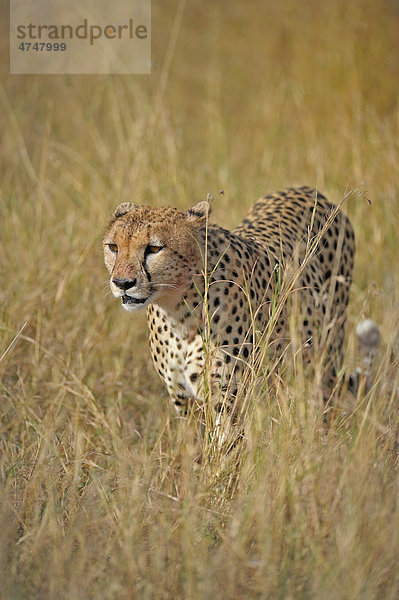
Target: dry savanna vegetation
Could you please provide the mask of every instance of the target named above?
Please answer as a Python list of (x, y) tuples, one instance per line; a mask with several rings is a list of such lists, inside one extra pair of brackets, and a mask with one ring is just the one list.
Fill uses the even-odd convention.
[[(2, 63), (1, 107), (0, 288), (0, 481), (0, 597), (6, 599), (245, 599), (396, 599), (399, 595), (398, 351), (399, 161), (399, 11), (395, 0), (216, 2), (153, 1), (153, 68), (151, 76), (8, 76), (8, 64)], [(353, 222), (358, 244), (348, 320), (344, 372), (354, 370), (358, 360), (354, 329), (361, 318), (372, 318), (379, 324), (382, 340), (375, 363), (373, 386), (355, 398), (347, 394), (325, 422), (316, 373), (305, 373), (293, 360), (272, 390), (262, 371), (248, 388), (245, 414), (246, 440), (227, 453), (208, 436), (198, 438), (195, 423), (178, 419), (150, 362), (144, 314), (127, 314), (110, 295), (101, 250), (102, 232), (111, 210), (122, 201), (186, 207), (213, 194), (213, 219), (225, 226), (235, 226), (256, 198), (269, 191), (297, 184), (314, 185), (337, 204), (351, 191), (343, 207)]]

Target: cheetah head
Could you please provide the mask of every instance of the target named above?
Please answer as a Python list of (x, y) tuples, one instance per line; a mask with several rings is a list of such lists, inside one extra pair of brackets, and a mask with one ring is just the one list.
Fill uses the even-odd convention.
[(123, 308), (129, 311), (136, 311), (154, 302), (161, 305), (169, 303), (182, 295), (191, 284), (194, 276), (200, 273), (202, 264), (199, 232), (204, 229), (210, 212), (209, 202), (199, 202), (187, 211), (183, 212), (173, 208), (165, 207), (157, 208), (126, 203), (120, 204), (113, 214), (104, 238), (104, 259), (111, 276), (110, 287), (114, 296), (121, 299)]

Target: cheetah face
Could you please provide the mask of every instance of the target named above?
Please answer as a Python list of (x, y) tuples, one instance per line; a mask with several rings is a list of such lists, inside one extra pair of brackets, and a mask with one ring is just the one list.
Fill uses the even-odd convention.
[(146, 307), (153, 302), (161, 305), (176, 301), (191, 284), (195, 275), (201, 272), (201, 252), (198, 240), (198, 233), (205, 225), (210, 211), (208, 202), (200, 202), (186, 212), (167, 207), (156, 208), (125, 203), (118, 206), (113, 215), (104, 239), (104, 259), (111, 276), (110, 285), (112, 294), (121, 300), (123, 308), (133, 312)]
[[(110, 286), (112, 294), (121, 300), (123, 308), (129, 311), (135, 311), (145, 307), (156, 299), (161, 294), (159, 272), (164, 264), (166, 245), (160, 239), (139, 240), (137, 247), (132, 247), (131, 241), (115, 233), (112, 239), (118, 242), (106, 242), (104, 248), (106, 264), (111, 273)], [(165, 288), (169, 287), (166, 283)]]

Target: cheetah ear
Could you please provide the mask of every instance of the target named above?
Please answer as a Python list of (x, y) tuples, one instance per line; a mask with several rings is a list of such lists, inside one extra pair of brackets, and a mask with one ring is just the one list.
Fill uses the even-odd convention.
[(119, 205), (118, 205), (114, 212), (112, 216), (112, 219), (117, 219), (130, 212), (138, 206), (130, 202), (126, 202)]
[(190, 223), (200, 225), (204, 225), (207, 219), (211, 213), (211, 207), (209, 201), (201, 201), (193, 206), (186, 212), (184, 214), (186, 221)]

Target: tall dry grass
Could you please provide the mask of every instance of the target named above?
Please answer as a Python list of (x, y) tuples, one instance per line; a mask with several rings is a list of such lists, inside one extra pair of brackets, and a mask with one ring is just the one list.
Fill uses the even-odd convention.
[[(399, 593), (398, 362), (398, 236), (399, 150), (398, 146), (399, 16), (395, 2), (374, 0), (306, 2), (205, 3), (194, 1), (153, 3), (153, 74), (148, 77), (9, 77), (4, 63), (1, 89), (0, 308), (1, 483), (0, 502), (0, 597), (8, 599), (241, 598), (396, 599)], [(373, 388), (324, 426), (312, 379), (288, 373), (271, 396), (265, 385), (256, 385), (248, 399), (246, 444), (226, 455), (196, 437), (193, 425), (177, 419), (150, 363), (144, 315), (126, 316), (110, 296), (100, 246), (102, 229), (113, 206), (125, 200), (183, 207), (214, 194), (213, 219), (233, 227), (256, 198), (268, 190), (300, 183), (315, 185), (337, 203), (347, 190), (361, 185), (372, 206), (361, 196), (345, 207), (354, 224), (358, 249), (349, 315), (346, 370), (356, 365), (354, 327), (361, 317), (372, 317), (380, 324), (382, 339)]]

